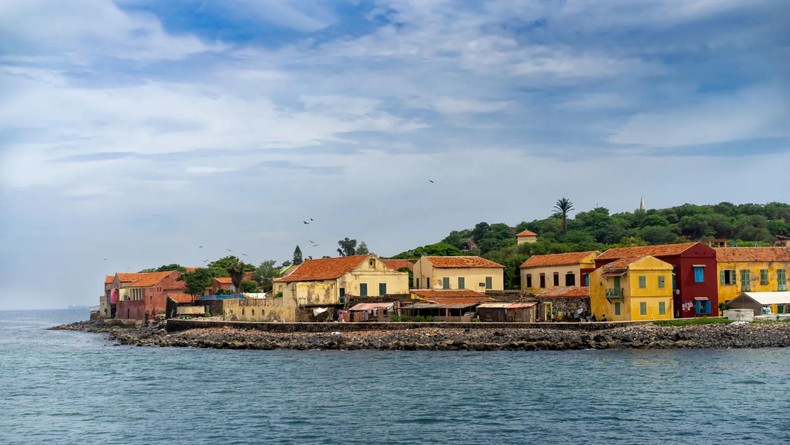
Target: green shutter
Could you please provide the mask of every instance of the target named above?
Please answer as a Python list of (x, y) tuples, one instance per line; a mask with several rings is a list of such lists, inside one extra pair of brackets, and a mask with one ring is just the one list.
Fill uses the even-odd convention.
[(737, 284), (737, 272), (734, 268), (732, 271), (732, 284), (735, 285)]
[(723, 269), (720, 273), (720, 284), (723, 285), (725, 284), (725, 272)]

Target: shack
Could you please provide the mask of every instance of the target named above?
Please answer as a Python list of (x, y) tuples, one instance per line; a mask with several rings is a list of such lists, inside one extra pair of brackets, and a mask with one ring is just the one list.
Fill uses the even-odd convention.
[(755, 316), (766, 314), (786, 314), (790, 313), (790, 292), (744, 292), (735, 298), (726, 303), (726, 309), (749, 309), (753, 310)]
[(590, 314), (590, 294), (589, 287), (583, 286), (560, 286), (548, 288), (535, 297), (539, 303), (537, 310), (537, 319), (541, 321), (578, 321), (584, 318)]
[(479, 304), (494, 301), (482, 293), (471, 290), (463, 289), (461, 290), (412, 290), (412, 304), (403, 305), (401, 309), (404, 315), (411, 317), (431, 317), (436, 321), (459, 322), (470, 322), (474, 316), (474, 310)]
[(359, 303), (352, 307), (348, 311), (349, 317), (348, 321), (355, 322), (368, 322), (375, 321), (377, 322), (388, 321), (393, 315), (397, 315), (398, 311), (398, 302), (381, 302), (379, 303)]
[(476, 311), (480, 320), (484, 322), (535, 322), (536, 318), (536, 312), (537, 302), (520, 302), (511, 303), (493, 302), (491, 303), (484, 303), (477, 306)]

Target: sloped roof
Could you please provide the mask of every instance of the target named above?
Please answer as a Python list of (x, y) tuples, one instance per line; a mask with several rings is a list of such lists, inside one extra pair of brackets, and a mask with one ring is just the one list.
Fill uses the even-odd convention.
[(413, 270), (414, 265), (411, 261), (403, 259), (381, 259), (380, 261), (388, 267), (396, 271), (404, 267), (408, 268), (409, 270)]
[(559, 286), (555, 287), (551, 287), (544, 290), (541, 294), (537, 295), (537, 298), (585, 298), (590, 296), (589, 287), (573, 286)]
[(427, 260), (436, 268), (504, 268), (504, 266), (487, 259), (477, 256), (426, 256)]
[(422, 300), (433, 302), (436, 304), (473, 304), (483, 302), (492, 301), (494, 300), (482, 293), (471, 290), (454, 290), (450, 289), (446, 290), (434, 290), (424, 289), (426, 290), (417, 289), (410, 292)]
[(380, 303), (361, 303), (357, 304), (349, 309), (351, 311), (368, 311), (378, 309), (393, 309), (395, 304), (394, 302), (384, 302)]
[(357, 255), (345, 257), (316, 259), (305, 261), (292, 273), (277, 280), (279, 282), (287, 282), (314, 281), (336, 279), (354, 269), (367, 259), (369, 255)]
[(489, 308), (494, 309), (498, 308), (513, 309), (517, 309), (528, 308), (536, 306), (538, 304), (535, 302), (516, 302), (512, 303), (502, 302), (493, 302), (491, 303), (483, 303), (477, 306), (478, 309), (483, 308)]
[(521, 268), (539, 267), (578, 264), (586, 257), (592, 254), (598, 254), (598, 251), (585, 251), (581, 252), (573, 252), (556, 254), (538, 255), (534, 255), (525, 261), (520, 267)]
[(537, 234), (529, 230), (525, 230), (521, 232), (520, 232), (515, 236), (519, 237), (536, 236), (537, 236)]
[(690, 242), (686, 243), (647, 246), (643, 246), (616, 248), (608, 249), (595, 259), (600, 260), (617, 259), (627, 257), (638, 257), (651, 256), (658, 257), (663, 256), (678, 255), (699, 243), (695, 242)]
[(215, 277), (214, 280), (216, 283), (221, 284), (232, 284), (232, 278), (230, 277)]
[(715, 248), (716, 254), (716, 258), (718, 262), (771, 262), (775, 261), (786, 262), (790, 262), (790, 249), (783, 247), (725, 247), (723, 248)]
[(118, 278), (121, 283), (129, 283), (137, 280), (141, 278), (146, 274), (144, 273), (117, 273)]
[(149, 287), (155, 285), (174, 272), (175, 271), (166, 271), (162, 272), (155, 272), (139, 274), (143, 276), (133, 282), (128, 286), (133, 287)]
[(168, 297), (174, 301), (179, 304), (185, 304), (192, 303), (194, 299), (195, 298), (191, 295), (183, 293), (175, 293), (173, 294), (169, 294)]
[(114, 275), (106, 275), (105, 278), (105, 284), (109, 284), (113, 282), (114, 280)]
[(785, 291), (783, 292), (743, 292), (740, 296), (745, 295), (750, 298), (762, 305), (785, 304), (790, 304), (790, 292)]
[(616, 260), (603, 266), (602, 269), (607, 272), (610, 271), (623, 270), (627, 269), (630, 264), (641, 258), (639, 257), (625, 257)]

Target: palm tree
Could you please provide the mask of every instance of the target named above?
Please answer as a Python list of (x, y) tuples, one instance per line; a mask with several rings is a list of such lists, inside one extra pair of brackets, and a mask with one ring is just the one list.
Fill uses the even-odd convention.
[(227, 270), (231, 277), (232, 283), (236, 290), (236, 292), (241, 292), (241, 283), (243, 280), (245, 270), (243, 262), (238, 260), (239, 259), (235, 259), (227, 265)]
[(554, 207), (556, 211), (555, 215), (562, 218), (562, 223), (563, 235), (567, 234), (567, 216), (570, 211), (574, 209), (572, 201), (567, 198), (563, 197), (557, 201)]

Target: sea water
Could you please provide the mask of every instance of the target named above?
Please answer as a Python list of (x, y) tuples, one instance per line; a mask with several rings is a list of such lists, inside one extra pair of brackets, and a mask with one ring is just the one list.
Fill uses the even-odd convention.
[(51, 325), (87, 319), (87, 312), (63, 311), (0, 311), (0, 444), (133, 444), (360, 443), (585, 443), (594, 444), (683, 443), (706, 444), (735, 443), (790, 443), (790, 349), (694, 350), (602, 350), (551, 352), (519, 351), (496, 352), (418, 351), (268, 351), (118, 346), (103, 334), (47, 330)]

